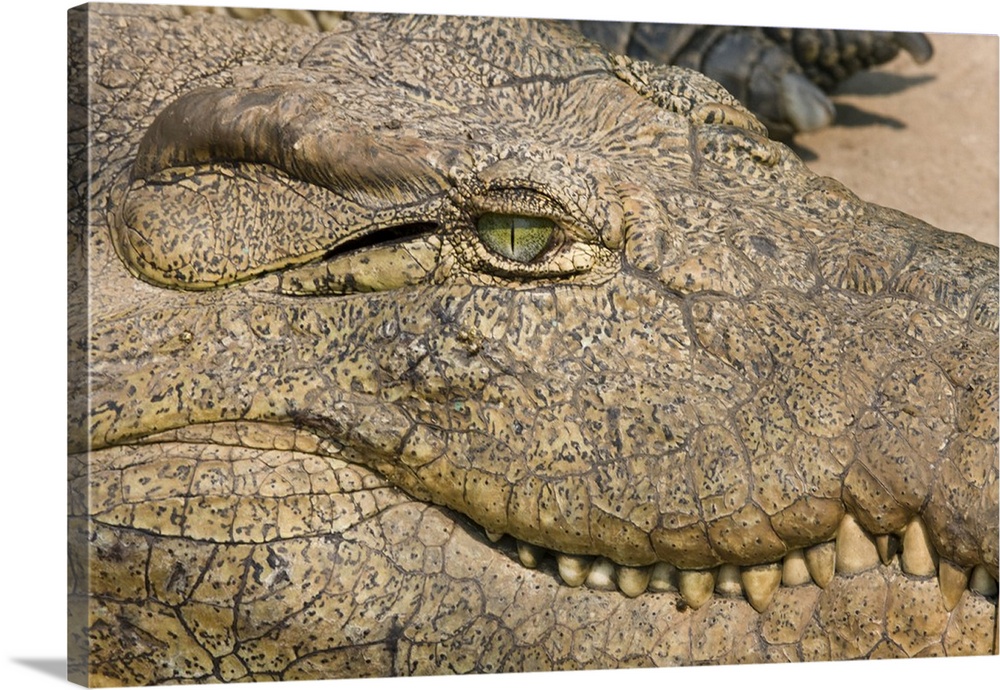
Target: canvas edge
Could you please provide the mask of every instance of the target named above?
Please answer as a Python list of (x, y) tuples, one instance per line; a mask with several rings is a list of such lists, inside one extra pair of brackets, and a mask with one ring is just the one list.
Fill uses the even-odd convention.
[[(69, 8), (67, 15), (67, 226), (67, 433), (74, 420), (84, 420), (88, 414), (89, 368), (86, 344), (89, 334), (89, 248), (88, 227), (90, 204), (90, 183), (92, 175), (90, 157), (89, 78), (90, 61), (89, 48), (90, 24), (89, 4)], [(90, 649), (89, 626), (89, 559), (86, 519), (74, 505), (82, 498), (86, 502), (86, 489), (82, 496), (74, 495), (73, 460), (67, 457), (67, 681), (86, 686), (90, 685), (89, 661)]]

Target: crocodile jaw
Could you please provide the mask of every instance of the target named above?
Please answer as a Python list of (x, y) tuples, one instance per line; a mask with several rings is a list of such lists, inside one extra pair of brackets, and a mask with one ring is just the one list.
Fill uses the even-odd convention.
[[(820, 387), (808, 415), (779, 400), (802, 389), (802, 371), (737, 358), (739, 369), (702, 346), (727, 310), (759, 321), (739, 332), (730, 320), (730, 337), (756, 337), (778, 326), (773, 313), (790, 309), (772, 294), (745, 307), (712, 297), (711, 306), (649, 291), (646, 281), (623, 277), (595, 287), (565, 287), (497, 292), (488, 288), (428, 288), (337, 299), (301, 311), (295, 298), (275, 298), (250, 287), (220, 295), (210, 313), (192, 305), (185, 292), (158, 299), (165, 318), (150, 338), (150, 320), (143, 314), (113, 321), (108, 356), (95, 359), (95, 375), (115, 385), (94, 387), (95, 436), (100, 446), (191, 424), (241, 420), (290, 424), (340, 445), (343, 458), (372, 468), (412, 495), (459, 511), (487, 530), (562, 553), (606, 558), (623, 566), (648, 566), (660, 561), (685, 570), (778, 563), (790, 552), (834, 540), (846, 513), (853, 515), (870, 535), (902, 536), (924, 505), (931, 550), (962, 569), (984, 564), (995, 578), (995, 554), (977, 530), (990, 530), (990, 491), (955, 514), (952, 487), (928, 481), (928, 458), (917, 456), (891, 467), (872, 464), (864, 444), (895, 439), (880, 418), (893, 416), (916, 421), (909, 439), (938, 444), (951, 404), (925, 405), (919, 386), (862, 413), (847, 394)], [(811, 346), (834, 352), (844, 380), (875, 380), (861, 359), (869, 342), (844, 332), (825, 315), (835, 313), (839, 297), (796, 302), (836, 343)], [(988, 472), (989, 448), (966, 458), (967, 472)], [(290, 353), (287, 344), (291, 333), (311, 334)], [(133, 399), (116, 402), (120, 385), (139, 392)], [(332, 331), (325, 325), (353, 320), (352, 332)], [(882, 398), (906, 371), (879, 384)], [(255, 373), (246, 368), (260, 362), (282, 362)], [(913, 370), (907, 377), (933, 381), (933, 374)], [(973, 451), (986, 443), (970, 438), (961, 447)], [(405, 315), (427, 314), (419, 328)], [(600, 314), (601, 329), (592, 329), (593, 313)], [(881, 491), (870, 489), (870, 476), (877, 476)], [(858, 400), (872, 395), (858, 384)]]
[[(951, 612), (946, 610), (935, 578), (906, 576), (897, 563), (839, 575), (822, 587), (812, 583), (780, 587), (761, 613), (742, 597), (723, 591), (694, 607), (677, 591), (650, 592), (632, 599), (617, 592), (562, 585), (555, 562), (547, 559), (531, 570), (518, 564), (514, 541), (488, 542), (480, 529), (455, 513), (414, 500), (372, 472), (333, 457), (340, 449), (305, 432), (240, 422), (187, 428), (158, 435), (146, 444), (112, 448), (79, 458), (79, 479), (71, 483), (71, 533), (81, 533), (70, 561), (77, 568), (89, 563), (91, 578), (79, 595), (93, 597), (89, 615), (97, 643), (107, 647), (113, 639), (132, 640), (131, 651), (166, 643), (185, 663), (159, 672), (195, 677), (221, 670), (224, 678), (252, 680), (279, 663), (285, 680), (374, 673), (385, 675), (472, 671), (485, 672), (872, 657), (989, 653), (996, 604), (968, 591)], [(94, 666), (95, 677), (116, 672), (113, 657)], [(285, 652), (276, 658), (260, 655), (261, 639)], [(133, 666), (129, 682), (148, 682), (142, 666)], [(926, 622), (919, 627), (905, 623), (915, 614)]]

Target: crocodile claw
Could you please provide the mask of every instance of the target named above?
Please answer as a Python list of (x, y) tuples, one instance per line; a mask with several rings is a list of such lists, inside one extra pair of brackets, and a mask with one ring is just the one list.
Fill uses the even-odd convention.
[(789, 72), (781, 76), (780, 95), (787, 118), (797, 132), (807, 132), (823, 128), (831, 124), (835, 116), (835, 106), (824, 92), (800, 73)]
[(895, 38), (898, 45), (910, 55), (916, 63), (923, 64), (929, 61), (933, 55), (933, 48), (928, 38), (922, 33), (910, 33), (900, 32), (895, 34)]

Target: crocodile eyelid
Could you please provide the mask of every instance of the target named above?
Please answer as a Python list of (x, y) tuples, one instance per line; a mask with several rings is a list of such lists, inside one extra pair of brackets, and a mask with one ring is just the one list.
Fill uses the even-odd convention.
[(468, 267), (485, 275), (517, 280), (569, 277), (590, 271), (595, 265), (595, 253), (601, 242), (599, 232), (583, 219), (579, 218), (545, 190), (525, 179), (505, 177), (486, 181), (476, 180), (463, 190), (454, 190), (453, 202), (465, 213), (465, 239), (460, 250)]

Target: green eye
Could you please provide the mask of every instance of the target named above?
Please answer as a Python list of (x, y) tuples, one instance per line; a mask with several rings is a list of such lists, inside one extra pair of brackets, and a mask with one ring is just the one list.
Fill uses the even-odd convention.
[(548, 245), (556, 224), (547, 218), (527, 216), (486, 213), (479, 217), (477, 224), (477, 233), (485, 245), (494, 252), (508, 259), (522, 263), (527, 263), (539, 256)]

